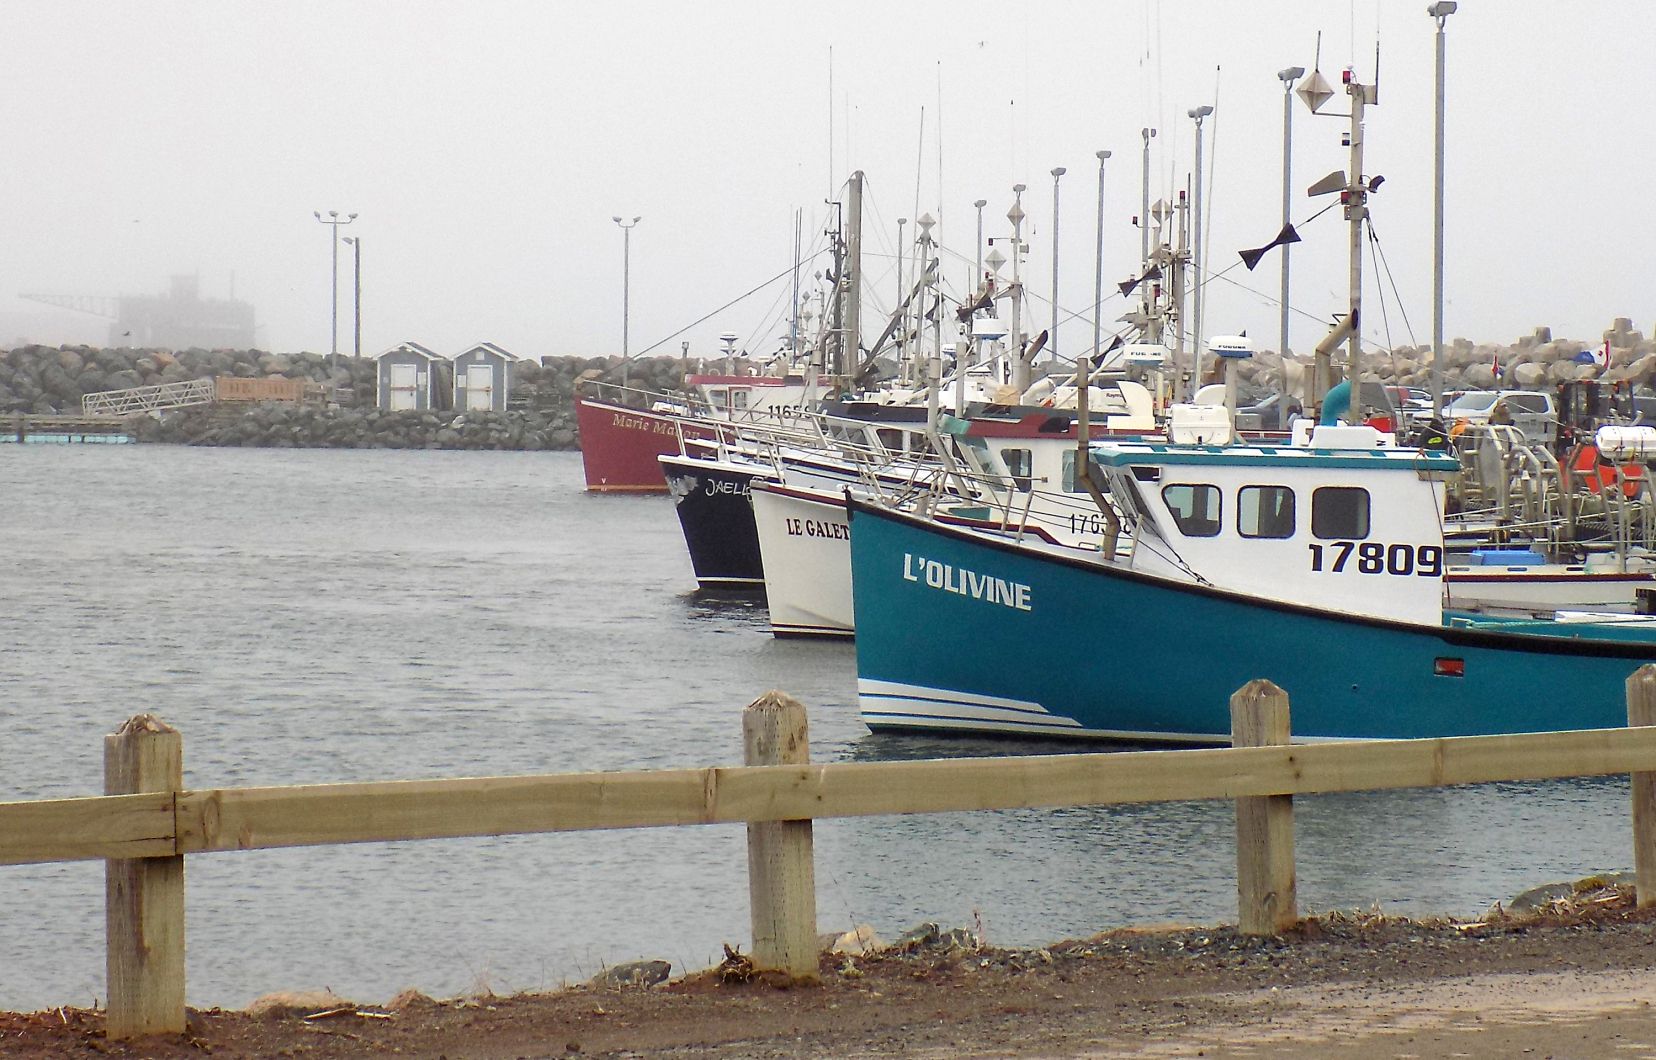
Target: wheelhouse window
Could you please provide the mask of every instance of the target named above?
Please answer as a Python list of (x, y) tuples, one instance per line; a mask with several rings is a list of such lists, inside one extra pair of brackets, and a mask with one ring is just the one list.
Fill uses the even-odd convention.
[(1001, 451), (1002, 458), (1018, 490), (1027, 492), (1031, 489), (1032, 479), (1032, 450), (1024, 448), (1008, 448)]
[(1243, 486), (1238, 493), (1238, 532), (1245, 538), (1284, 539), (1293, 537), (1296, 528), (1295, 515), (1295, 496), (1292, 488), (1281, 486)]
[(1353, 487), (1321, 487), (1312, 492), (1312, 532), (1314, 537), (1322, 539), (1361, 540), (1368, 536), (1370, 523), (1370, 497), (1365, 489)]
[(1163, 487), (1162, 497), (1180, 532), (1188, 537), (1210, 537), (1219, 535), (1221, 524), (1221, 494), (1217, 486), (1202, 484), (1176, 484)]

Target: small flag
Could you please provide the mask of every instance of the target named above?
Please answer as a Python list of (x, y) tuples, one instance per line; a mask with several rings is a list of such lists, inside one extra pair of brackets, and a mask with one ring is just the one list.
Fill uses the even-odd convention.
[(1611, 344), (1608, 336), (1604, 341), (1602, 349), (1594, 352), (1594, 359), (1599, 367), (1608, 367), (1610, 356)]

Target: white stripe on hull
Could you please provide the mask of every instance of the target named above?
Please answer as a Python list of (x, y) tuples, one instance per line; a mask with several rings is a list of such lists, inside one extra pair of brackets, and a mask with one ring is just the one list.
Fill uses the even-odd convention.
[[(1164, 744), (1231, 745), (1231, 733), (1190, 734), (1143, 730), (1085, 728), (1072, 718), (1052, 714), (1037, 703), (874, 680), (858, 680), (860, 719), (872, 730), (996, 732), (1063, 738), (1076, 738)], [(1353, 742), (1342, 738), (1294, 737), (1295, 743)]]

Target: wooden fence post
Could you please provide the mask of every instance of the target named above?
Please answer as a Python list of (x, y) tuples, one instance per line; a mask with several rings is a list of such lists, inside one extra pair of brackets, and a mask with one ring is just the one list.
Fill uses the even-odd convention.
[[(753, 822), (748, 824), (748, 858), (753, 959), (758, 970), (782, 972), (799, 981), (818, 977), (818, 960), (812, 822), (808, 820)], [(778, 691), (767, 692), (745, 708), (743, 715), (744, 756), (747, 765), (802, 765), (809, 762), (806, 708), (801, 703)]]
[[(1656, 904), (1656, 772), (1634, 772), (1630, 774), (1636, 897), (1638, 908), (1646, 908)], [(1633, 673), (1626, 681), (1626, 701), (1629, 726), (1656, 726), (1656, 665), (1646, 664)]]
[[(1293, 841), (1293, 814), (1292, 795), (1237, 797), (1236, 813), (1237, 871), (1240, 932), (1249, 935), (1277, 935), (1298, 921)], [(1230, 699), (1234, 747), (1278, 746), (1292, 743), (1288, 695), (1269, 680), (1256, 679), (1239, 689)]]
[[(149, 1034), (182, 1033), (185, 1029), (185, 917), (184, 856), (106, 860), (107, 1037), (116, 1040)], [(105, 795), (182, 790), (182, 739), (179, 733), (152, 715), (144, 714), (129, 719), (116, 733), (105, 737)]]

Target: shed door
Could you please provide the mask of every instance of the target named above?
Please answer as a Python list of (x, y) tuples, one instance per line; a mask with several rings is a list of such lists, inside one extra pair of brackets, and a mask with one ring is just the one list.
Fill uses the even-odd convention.
[(494, 369), (490, 363), (468, 365), (466, 371), (466, 410), (489, 410), (493, 408)]
[(414, 364), (394, 363), (390, 365), (390, 410), (413, 410), (417, 408), (417, 368)]

